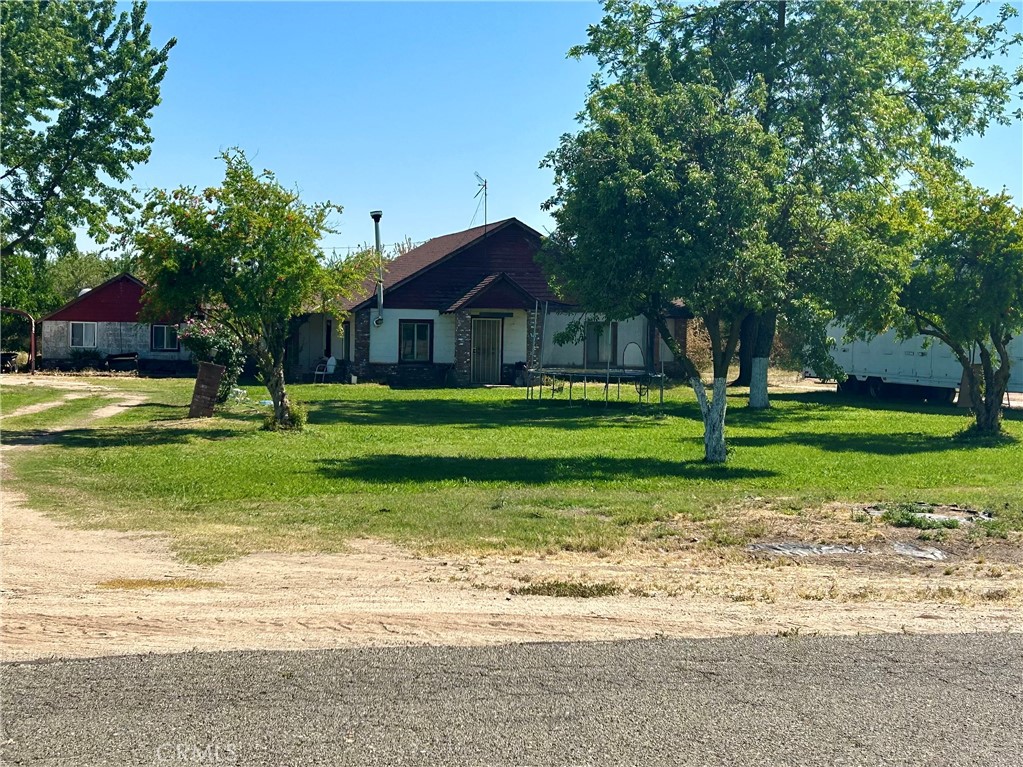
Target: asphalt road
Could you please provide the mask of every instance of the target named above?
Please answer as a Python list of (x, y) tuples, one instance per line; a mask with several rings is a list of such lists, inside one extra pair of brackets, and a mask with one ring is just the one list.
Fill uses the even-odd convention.
[(0, 667), (3, 712), (0, 760), (5, 765), (155, 765), (230, 764), (281, 767), (304, 765), (528, 766), (679, 765), (1023, 765), (1023, 634), (922, 637), (784, 638), (523, 645), (479, 648), (428, 647), (275, 653), (257, 652), (140, 656), (14, 664)]

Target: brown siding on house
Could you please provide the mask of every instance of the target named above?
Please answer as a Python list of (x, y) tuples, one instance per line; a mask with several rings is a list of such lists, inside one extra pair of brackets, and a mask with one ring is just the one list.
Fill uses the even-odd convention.
[[(489, 275), (504, 272), (523, 289), (540, 300), (558, 301), (548, 285), (547, 279), (534, 258), (540, 246), (539, 240), (518, 226), (509, 225), (494, 233), (461, 253), (421, 274), (415, 279), (387, 293), (385, 300), (385, 307), (407, 309), (446, 309)], [(508, 291), (508, 300), (514, 292), (510, 287), (495, 285), (494, 290)], [(514, 308), (522, 308), (522, 297), (518, 294)], [(492, 304), (490, 308), (502, 308)]]

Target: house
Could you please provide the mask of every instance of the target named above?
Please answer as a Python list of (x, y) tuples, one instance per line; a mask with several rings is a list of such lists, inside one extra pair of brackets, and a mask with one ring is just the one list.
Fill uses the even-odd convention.
[(176, 323), (151, 323), (140, 320), (145, 284), (130, 274), (123, 273), (82, 294), (59, 309), (41, 319), (41, 353), (44, 366), (65, 366), (81, 360), (105, 361), (108, 357), (137, 355), (139, 369), (163, 372), (183, 372), (191, 370), (190, 352), (182, 348), (177, 338)]
[[(385, 264), (381, 305), (376, 279), (365, 282), (362, 293), (343, 306), (349, 314), (343, 326), (327, 314), (311, 314), (300, 328), (289, 355), (294, 362), (293, 372), (312, 371), (319, 358), (333, 356), (342, 362), (340, 369), (360, 380), (384, 381), (406, 386), (514, 383), (518, 369), (537, 366), (587, 368), (626, 367), (653, 368), (672, 356), (642, 316), (618, 323), (586, 323), (586, 342), (557, 346), (553, 336), (575, 320), (586, 320), (579, 308), (556, 295), (536, 257), (542, 243), (542, 235), (515, 218), (511, 218), (432, 239)], [(683, 313), (676, 329), (685, 338)]]

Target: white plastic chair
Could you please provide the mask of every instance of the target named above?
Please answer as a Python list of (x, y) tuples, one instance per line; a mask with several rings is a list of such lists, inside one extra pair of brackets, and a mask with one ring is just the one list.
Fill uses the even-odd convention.
[(316, 383), (319, 376), (321, 382), (325, 382), (327, 376), (330, 376), (334, 374), (336, 367), (336, 358), (332, 356), (318, 364), (314, 371), (313, 378), (313, 382)]

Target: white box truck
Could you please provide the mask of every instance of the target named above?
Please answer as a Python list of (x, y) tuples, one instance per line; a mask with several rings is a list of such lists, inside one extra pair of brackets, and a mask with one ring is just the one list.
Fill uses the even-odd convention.
[[(948, 347), (936, 339), (919, 336), (900, 341), (893, 330), (869, 339), (844, 342), (844, 328), (831, 327), (828, 335), (836, 341), (830, 352), (832, 358), (848, 377), (846, 381), (839, 384), (839, 391), (845, 393), (864, 393), (876, 398), (888, 396), (910, 396), (934, 402), (952, 403), (963, 376), (962, 366)], [(1023, 337), (1016, 337), (1008, 347), (1011, 360), (1008, 393), (1023, 393)], [(973, 360), (979, 364), (979, 356), (975, 354)]]

